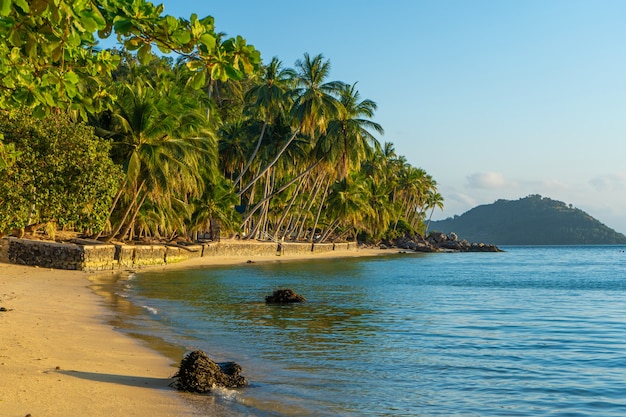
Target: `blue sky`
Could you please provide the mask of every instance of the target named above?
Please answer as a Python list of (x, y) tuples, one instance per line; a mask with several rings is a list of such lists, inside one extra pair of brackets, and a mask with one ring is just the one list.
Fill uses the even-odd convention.
[(573, 204), (618, 231), (626, 234), (626, 24), (626, 1), (528, 0), (439, 0), (391, 0), (383, 1), (345, 0), (306, 2), (261, 0), (219, 1), (164, 0), (165, 13), (188, 18), (191, 13), (214, 16), (217, 30), (231, 36), (240, 35), (260, 50), (266, 63), (276, 55), (289, 67), (306, 52), (313, 56), (321, 52), (331, 63), (331, 78), (349, 83), (357, 82), (361, 96), (379, 104), (375, 119), (386, 131), (380, 142), (390, 142), (412, 165), (424, 168), (437, 182), (445, 201), (445, 210), (434, 212), (437, 219), (458, 215), (477, 205), (491, 203), (500, 198), (517, 199), (534, 193)]

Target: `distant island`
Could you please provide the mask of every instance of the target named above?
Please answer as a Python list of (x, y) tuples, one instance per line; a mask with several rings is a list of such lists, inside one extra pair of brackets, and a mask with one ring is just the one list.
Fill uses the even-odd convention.
[(439, 221), (431, 221), (430, 230), (446, 233), (454, 232), (468, 241), (489, 242), (499, 245), (572, 245), (595, 244), (626, 244), (626, 236), (613, 230), (585, 212), (570, 205), (539, 195), (532, 195), (514, 201), (501, 199), (491, 204), (478, 206), (461, 215)]

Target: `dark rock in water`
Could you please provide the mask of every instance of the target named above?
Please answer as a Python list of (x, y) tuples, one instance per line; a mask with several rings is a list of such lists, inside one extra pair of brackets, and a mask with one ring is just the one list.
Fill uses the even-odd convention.
[(266, 303), (299, 303), (307, 300), (302, 296), (290, 289), (286, 288), (287, 289), (279, 289), (274, 291), (272, 295), (265, 297)]
[(186, 355), (181, 362), (179, 370), (174, 377), (178, 379), (174, 385), (179, 390), (188, 392), (203, 393), (210, 392), (214, 387), (236, 388), (246, 386), (247, 382), (244, 377), (240, 375), (242, 368), (237, 364), (233, 362), (228, 362), (219, 364), (211, 360), (204, 352), (197, 350)]
[(410, 250), (417, 252), (436, 252), (443, 251), (466, 252), (502, 252), (496, 245), (480, 243), (471, 243), (464, 239), (459, 239), (458, 235), (454, 233), (446, 234), (438, 232), (431, 232), (428, 236), (424, 237), (418, 234), (412, 235), (408, 234), (380, 244), (380, 247), (388, 248), (393, 247)]

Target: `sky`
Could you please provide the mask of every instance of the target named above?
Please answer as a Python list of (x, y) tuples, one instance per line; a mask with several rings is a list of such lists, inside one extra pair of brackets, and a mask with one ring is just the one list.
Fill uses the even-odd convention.
[(626, 235), (626, 24), (626, 0), (437, 0), (345, 0), (298, 2), (291, 0), (245, 0), (235, 1), (163, 0), (166, 14), (188, 18), (192, 14), (215, 17), (216, 30), (229, 36), (241, 35), (261, 52), (264, 63), (276, 56), (289, 68), (306, 53), (312, 56), (322, 53), (331, 62), (331, 79), (356, 84), (362, 99), (371, 99), (379, 106), (374, 118), (386, 131), (378, 140), (393, 143), (398, 154), (405, 156), (411, 165), (422, 168), (436, 180), (446, 208), (434, 212), (433, 220), (459, 215), (478, 205), (489, 204), (499, 199), (517, 200), (534, 193), (571, 204)]

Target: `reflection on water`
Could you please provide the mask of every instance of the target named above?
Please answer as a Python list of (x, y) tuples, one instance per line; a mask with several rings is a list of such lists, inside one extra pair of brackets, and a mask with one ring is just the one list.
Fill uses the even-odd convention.
[[(381, 258), (325, 260), (250, 265), (162, 272), (150, 271), (95, 286), (122, 315), (116, 325), (145, 338), (156, 337), (165, 345), (177, 349), (177, 361), (184, 350), (203, 349), (217, 361), (233, 360), (241, 364), (251, 387), (218, 395), (230, 408), (230, 415), (313, 416), (475, 415), (480, 416), (590, 415), (619, 416), (626, 407), (626, 381), (621, 371), (626, 364), (626, 302), (626, 258), (619, 247), (516, 248), (503, 253), (473, 254), (395, 255)], [(278, 287), (290, 287), (307, 298), (307, 303), (292, 305), (266, 305), (263, 298)]]

